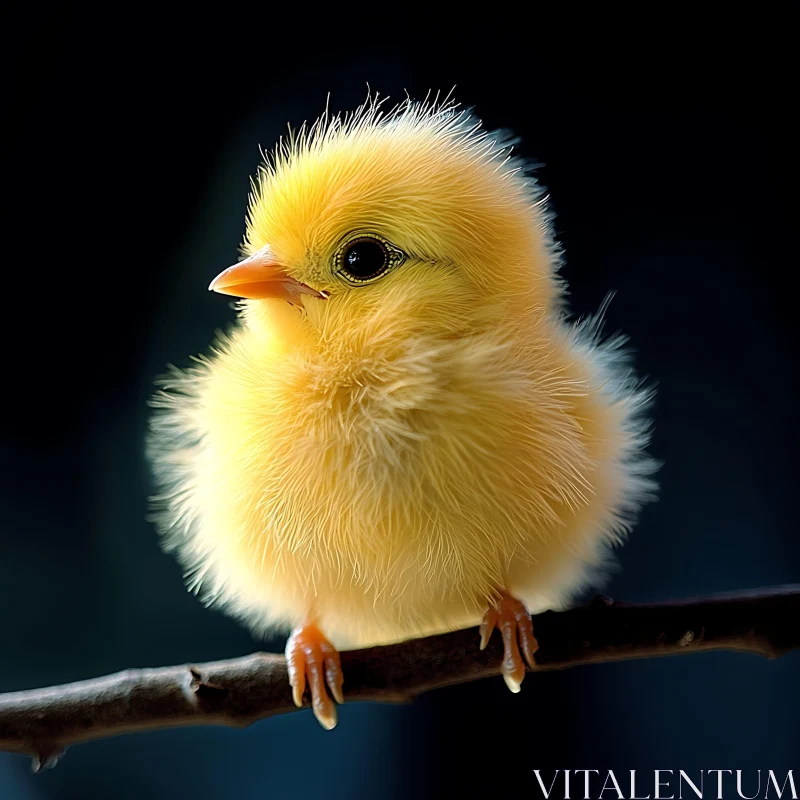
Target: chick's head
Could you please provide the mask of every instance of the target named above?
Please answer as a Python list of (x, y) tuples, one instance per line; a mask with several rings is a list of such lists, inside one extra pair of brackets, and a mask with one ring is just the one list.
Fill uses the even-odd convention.
[(252, 194), (244, 250), (247, 258), (214, 279), (211, 289), (245, 298), (243, 309), (246, 323), (256, 329), (270, 318), (274, 327), (275, 297), (291, 301), (296, 325), (316, 338), (368, 335), (372, 327), (422, 335), (459, 336), (479, 328), (519, 318), (521, 309), (547, 309), (558, 297), (553, 254), (539, 191), (522, 162), (511, 156), (509, 139), (483, 131), (475, 119), (452, 104), (406, 103), (385, 114), (379, 102), (369, 101), (348, 118), (325, 117), (282, 142), (261, 169)]

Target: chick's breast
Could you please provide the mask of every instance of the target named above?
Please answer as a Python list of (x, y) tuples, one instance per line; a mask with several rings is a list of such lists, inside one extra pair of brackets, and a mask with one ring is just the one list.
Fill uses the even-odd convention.
[(376, 644), (477, 624), (493, 591), (506, 588), (533, 610), (562, 605), (603, 560), (607, 545), (617, 539), (648, 488), (638, 412), (648, 398), (624, 377), (614, 346), (599, 346), (590, 332), (567, 327), (556, 315), (521, 329), (454, 337), (368, 338), (351, 351), (307, 344), (297, 311), (275, 304), (273, 331), (239, 328), (195, 372), (176, 375), (158, 418), (153, 454), (164, 486), (161, 525), (189, 572), (195, 588), (259, 630), (296, 625), (313, 612), (336, 647)]

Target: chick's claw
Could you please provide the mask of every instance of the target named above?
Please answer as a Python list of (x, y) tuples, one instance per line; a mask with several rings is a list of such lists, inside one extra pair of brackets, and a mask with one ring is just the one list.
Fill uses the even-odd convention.
[(334, 702), (343, 703), (344, 699), (342, 691), (343, 677), (339, 653), (323, 635), (315, 625), (311, 624), (294, 629), (287, 642), (286, 655), (290, 682), (294, 702), (298, 707), (302, 706), (307, 682), (310, 691), (312, 707), (315, 717), (325, 729), (329, 730), (336, 726), (337, 720), (336, 706)]
[[(535, 668), (534, 654), (538, 649), (538, 644), (534, 635), (531, 617), (521, 602), (504, 592), (501, 596), (488, 607), (480, 626), (481, 650), (485, 649), (495, 627), (499, 627), (504, 643), (504, 657), (502, 667), (502, 674), (509, 689), (513, 692), (519, 692), (525, 675), (525, 661), (531, 669)], [(524, 659), (520, 653), (520, 645)]]

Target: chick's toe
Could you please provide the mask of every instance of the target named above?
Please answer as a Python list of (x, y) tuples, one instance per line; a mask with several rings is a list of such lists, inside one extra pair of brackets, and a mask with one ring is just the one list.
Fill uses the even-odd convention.
[(286, 644), (286, 654), (290, 683), (295, 704), (301, 708), (307, 682), (310, 691), (312, 707), (315, 717), (324, 728), (329, 730), (336, 726), (337, 720), (336, 706), (333, 699), (340, 703), (344, 702), (342, 690), (343, 676), (339, 653), (320, 631), (314, 623), (309, 623), (293, 630)]
[[(513, 692), (519, 692), (525, 673), (525, 662), (531, 669), (535, 668), (534, 654), (538, 649), (538, 643), (534, 635), (531, 617), (521, 602), (503, 591), (489, 606), (480, 625), (481, 644), (479, 649), (484, 650), (496, 626), (500, 629), (504, 644), (504, 657), (502, 667), (502, 674), (509, 689)], [(520, 645), (524, 659), (520, 653)]]

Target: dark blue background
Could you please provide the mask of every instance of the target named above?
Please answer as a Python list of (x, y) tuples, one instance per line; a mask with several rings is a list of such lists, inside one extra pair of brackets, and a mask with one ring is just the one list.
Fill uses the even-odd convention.
[[(284, 641), (255, 642), (245, 630), (184, 592), (179, 566), (159, 551), (156, 535), (144, 518), (150, 485), (142, 450), (152, 383), (168, 361), (183, 365), (234, 317), (226, 301), (206, 291), (211, 276), (237, 258), (250, 175), (286, 125), (317, 117), (330, 90), (333, 109), (350, 109), (364, 99), (367, 84), (398, 99), (450, 88), (491, 127), (511, 128), (523, 137), (522, 154), (544, 163), (540, 177), (551, 193), (575, 313), (591, 313), (614, 288), (607, 329), (630, 334), (639, 371), (659, 383), (653, 453), (663, 461), (660, 502), (646, 509), (607, 592), (632, 603), (800, 581), (800, 547), (796, 530), (797, 428), (794, 360), (797, 347), (789, 210), (789, 82), (777, 23), (749, 17), (735, 30), (722, 23), (656, 38), (663, 26), (642, 24), (637, 34), (583, 41), (563, 24), (549, 31), (533, 17), (468, 31), (433, 29), (427, 17), (331, 24), (308, 9), (279, 13), (264, 5), (259, 12), (203, 19), (198, 8), (181, 20), (127, 16), (114, 20), (36, 7), (6, 25), (12, 82), (5, 110), (4, 223), (0, 568), (0, 692), (64, 682), (119, 670), (237, 656), (261, 647), (281, 651)], [(267, 720), (249, 729), (199, 728), (135, 735), (74, 747), (54, 771), (32, 776), (27, 759), (0, 753), (0, 799), (7, 800), (134, 798), (397, 798), (500, 793), (513, 785), (538, 798), (533, 769), (797, 769), (800, 653), (771, 662), (747, 655), (721, 653), (596, 666), (529, 677), (520, 696), (511, 696), (499, 678), (434, 692), (410, 706), (346, 705), (335, 732), (324, 733), (308, 712)]]

